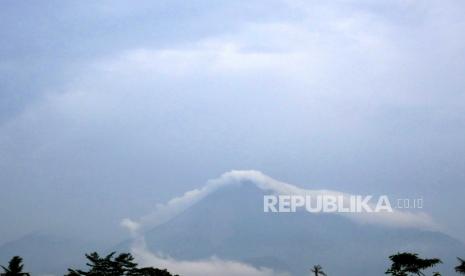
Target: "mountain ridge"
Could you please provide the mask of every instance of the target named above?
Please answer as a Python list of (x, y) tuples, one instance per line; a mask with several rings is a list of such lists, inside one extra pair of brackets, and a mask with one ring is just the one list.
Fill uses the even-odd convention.
[[(211, 256), (240, 261), (256, 266), (266, 266), (277, 270), (290, 269), (291, 275), (305, 275), (312, 264), (317, 263), (344, 275), (358, 275), (362, 273), (383, 274), (388, 264), (388, 256), (399, 251), (412, 251), (429, 256), (442, 257), (446, 263), (456, 260), (454, 254), (465, 253), (465, 246), (459, 241), (443, 233), (409, 228), (394, 228), (372, 225), (363, 225), (341, 216), (333, 214), (310, 214), (305, 212), (287, 213), (263, 213), (263, 197), (267, 192), (247, 183), (241, 184), (223, 187), (213, 192), (170, 220), (145, 233), (146, 241), (149, 249), (156, 252), (160, 251), (176, 259), (187, 260), (205, 259)], [(353, 274), (348, 274), (346, 269), (350, 268)]]

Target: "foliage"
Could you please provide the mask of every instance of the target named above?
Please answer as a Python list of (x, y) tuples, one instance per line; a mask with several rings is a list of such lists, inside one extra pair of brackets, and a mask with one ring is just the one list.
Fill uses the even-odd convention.
[(23, 269), (22, 258), (18, 256), (14, 256), (9, 262), (8, 268), (1, 266), (5, 272), (0, 275), (7, 276), (28, 276), (31, 274), (24, 272), (22, 272)]
[(422, 271), (428, 268), (430, 268), (440, 263), (442, 263), (440, 259), (435, 258), (431, 259), (423, 259), (418, 257), (419, 254), (403, 252), (405, 253), (400, 253), (393, 255), (389, 257), (392, 262), (391, 267), (384, 274), (390, 274), (394, 276), (425, 275)]
[(455, 267), (455, 271), (461, 274), (465, 274), (465, 260), (464, 260), (460, 258), (456, 258), (458, 259), (460, 263), (459, 265)]
[(65, 276), (179, 276), (177, 275), (173, 275), (166, 270), (167, 269), (162, 270), (155, 268), (149, 267), (137, 268), (138, 264), (134, 262), (134, 257), (129, 253), (122, 253), (115, 257), (115, 252), (113, 252), (104, 257), (100, 257), (98, 253), (94, 252), (90, 254), (85, 254), (88, 261), (87, 265), (90, 269), (88, 271), (68, 269), (68, 274)]
[[(145, 267), (139, 268), (137, 263), (134, 262), (134, 257), (129, 253), (122, 253), (116, 256), (114, 251), (102, 258), (98, 253), (94, 252), (85, 255), (89, 263), (85, 264), (89, 267), (89, 271), (85, 271), (77, 269), (68, 269), (68, 273), (64, 276), (180, 276), (172, 274), (165, 269), (161, 269), (150, 267)], [(404, 252), (389, 256), (389, 258), (392, 262), (391, 266), (385, 273), (394, 276), (407, 276), (411, 275), (424, 276), (423, 270), (434, 267), (436, 265), (442, 263), (440, 259), (436, 258), (430, 259), (422, 259), (415, 253)], [(14, 256), (9, 262), (8, 267), (1, 266), (4, 271), (0, 276), (30, 276), (28, 272), (23, 272), (22, 258), (18, 256)], [(314, 276), (327, 276), (320, 265), (314, 265), (311, 271)], [(461, 274), (465, 274), (465, 260), (458, 258), (460, 264), (455, 267), (455, 271)], [(440, 272), (434, 272), (432, 276), (441, 276)]]
[(325, 272), (323, 271), (321, 266), (319, 265), (314, 265), (312, 269), (311, 270), (312, 273), (316, 276), (327, 276)]

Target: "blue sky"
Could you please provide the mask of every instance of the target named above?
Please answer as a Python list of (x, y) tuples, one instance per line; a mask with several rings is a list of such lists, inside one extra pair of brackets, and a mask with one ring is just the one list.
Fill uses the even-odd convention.
[(141, 1), (136, 4), (131, 1), (28, 2), (2, 1), (0, 11), (0, 179), (3, 191), (0, 195), (1, 242), (38, 230), (108, 239), (109, 244), (126, 236), (124, 230), (119, 228), (120, 219), (149, 213), (155, 204), (197, 187), (231, 169), (255, 169), (281, 180), (307, 188), (336, 190), (359, 194), (386, 194), (396, 197), (423, 197), (426, 211), (451, 234), (464, 240), (463, 201), (465, 174), (465, 38), (464, 2), (459, 1), (340, 1), (188, 1)]

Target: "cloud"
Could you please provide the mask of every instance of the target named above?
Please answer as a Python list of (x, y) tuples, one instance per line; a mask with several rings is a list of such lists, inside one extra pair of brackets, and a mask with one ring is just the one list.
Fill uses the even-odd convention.
[[(279, 181), (255, 170), (235, 170), (222, 174), (219, 178), (208, 181), (205, 186), (187, 192), (182, 196), (171, 199), (165, 204), (159, 204), (154, 212), (143, 217), (136, 221), (126, 218), (122, 220), (121, 225), (130, 231), (134, 239), (130, 250), (142, 265), (166, 268), (171, 271), (183, 275), (232, 275), (269, 276), (281, 274), (267, 268), (255, 268), (249, 265), (234, 261), (220, 259), (213, 256), (208, 260), (185, 261), (177, 260), (169, 256), (153, 253), (147, 249), (143, 234), (144, 230), (157, 226), (179, 214), (206, 196), (223, 187), (240, 183), (250, 183), (247, 185), (255, 185), (262, 190), (279, 194), (296, 195), (326, 195), (343, 196), (347, 201), (348, 194), (337, 191), (325, 190), (315, 190), (303, 189), (291, 184)], [(413, 213), (394, 210), (394, 213), (359, 213), (355, 214), (337, 213), (349, 217), (356, 222), (394, 227), (409, 227), (433, 229), (438, 227), (426, 213)]]
[(276, 272), (271, 269), (263, 267), (257, 268), (240, 262), (220, 259), (216, 257), (212, 257), (208, 259), (193, 261), (182, 261), (171, 258), (171, 257), (153, 253), (147, 250), (143, 241), (140, 241), (131, 248), (132, 255), (133, 254), (141, 266), (150, 266), (160, 268), (164, 268), (173, 273), (181, 275), (198, 276), (214, 276), (218, 275), (229, 276), (235, 276), (239, 275), (244, 276), (286, 276), (286, 273)]
[[(212, 174), (239, 167), (254, 168), (292, 176), (303, 181), (311, 179), (318, 183), (332, 183), (333, 189), (378, 190), (421, 195), (430, 199), (428, 207), (435, 217), (455, 228), (456, 235), (462, 235), (464, 226), (456, 222), (464, 203), (458, 196), (463, 194), (464, 118), (464, 32), (463, 5), (455, 1), (319, 1), (285, 1), (288, 7), (281, 9), (270, 8), (265, 18), (241, 17), (231, 23), (229, 11), (204, 8), (201, 14), (215, 13), (217, 18), (224, 17), (233, 27), (224, 28), (207, 17), (203, 24), (218, 25), (215, 32), (185, 34), (180, 26), (169, 28), (171, 20), (179, 21), (178, 16), (168, 15), (169, 19), (151, 16), (145, 9), (130, 7), (141, 14), (157, 20), (141, 32), (143, 39), (133, 40), (132, 31), (116, 30), (122, 38), (109, 43), (105, 25), (88, 23), (88, 29), (103, 39), (99, 45), (108, 48), (84, 59), (67, 57), (71, 43), (56, 44), (61, 50), (50, 55), (65, 62), (60, 75), (48, 70), (48, 59), (39, 54), (40, 71), (55, 81), (36, 82), (28, 72), (11, 87), (12, 97), (30, 99), (15, 89), (23, 84), (37, 96), (19, 115), (0, 123), (1, 181), (6, 189), (21, 195), (25, 202), (19, 206), (9, 194), (0, 195), (5, 210), (16, 209), (16, 213), (1, 212), (7, 225), (18, 225), (0, 230), (16, 236), (16, 229), (35, 229), (48, 225), (47, 218), (55, 215), (54, 223), (74, 229), (81, 226), (74, 217), (81, 216), (99, 227), (106, 227), (101, 237), (107, 239), (119, 218), (146, 212), (155, 196), (161, 201), (187, 190)], [(364, 221), (399, 225), (422, 225), (429, 218), (403, 213), (395, 217), (363, 216)], [(80, 52), (92, 47), (91, 41), (72, 35)], [(174, 204), (156, 220), (163, 221), (162, 216), (189, 205), (187, 201)], [(146, 21), (128, 18), (124, 25), (129, 30), (140, 30), (138, 23)], [(198, 15), (183, 18), (189, 26), (199, 26)], [(168, 39), (153, 27), (159, 25), (175, 39)], [(35, 67), (28, 54), (23, 68)], [(17, 216), (34, 214), (31, 219), (18, 221)], [(60, 29), (60, 39), (70, 41)], [(4, 70), (13, 70), (9, 65), (1, 63)], [(133, 201), (131, 209), (121, 202)], [(169, 4), (171, 12), (181, 10)], [(41, 38), (52, 41), (45, 32)], [(156, 194), (149, 192), (155, 186)]]
[[(346, 202), (351, 194), (330, 190), (317, 190), (303, 189), (288, 183), (282, 182), (272, 178), (256, 170), (235, 170), (222, 174), (219, 178), (208, 181), (206, 185), (201, 188), (192, 190), (187, 192), (183, 195), (172, 199), (165, 204), (159, 204), (154, 212), (140, 218), (137, 222), (126, 218), (123, 221), (123, 225), (131, 231), (157, 226), (167, 221), (188, 208), (200, 200), (218, 189), (230, 185), (235, 185), (239, 183), (250, 183), (265, 191), (271, 191), (278, 194), (293, 195), (308, 195), (312, 196), (321, 195), (342, 196)], [(355, 213), (336, 213), (340, 215), (346, 216), (358, 223), (362, 223), (395, 227), (409, 227), (425, 229), (437, 229), (438, 226), (427, 213), (419, 212), (415, 212), (401, 211), (394, 209), (393, 212)]]

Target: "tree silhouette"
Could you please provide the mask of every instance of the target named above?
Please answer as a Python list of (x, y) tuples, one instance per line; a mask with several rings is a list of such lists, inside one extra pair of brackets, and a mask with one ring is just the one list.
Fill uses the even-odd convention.
[(146, 268), (141, 268), (137, 269), (130, 274), (132, 276), (179, 276), (177, 275), (173, 275), (165, 269), (161, 270), (161, 269), (149, 267), (144, 267)]
[(104, 257), (100, 257), (99, 253), (93, 252), (93, 253), (85, 255), (89, 262), (86, 264), (90, 269), (88, 271), (68, 269), (68, 273), (66, 276), (137, 276), (179, 276), (177, 275), (173, 275), (166, 270), (167, 269), (162, 270), (150, 267), (138, 268), (138, 264), (134, 262), (134, 257), (129, 253), (122, 253), (115, 257), (115, 252), (113, 252)]
[(325, 272), (323, 271), (321, 266), (319, 265), (314, 265), (312, 269), (311, 268), (311, 272), (315, 275), (313, 276), (318, 276), (322, 275), (323, 276), (327, 276)]
[(430, 268), (440, 263), (442, 263), (441, 260), (436, 258), (432, 259), (425, 259), (419, 258), (417, 254), (404, 252), (405, 253), (398, 253), (389, 257), (392, 262), (391, 267), (384, 274), (390, 274), (394, 276), (425, 275), (422, 271), (428, 268)]
[(28, 276), (31, 274), (24, 272), (22, 272), (23, 269), (22, 258), (18, 256), (14, 256), (9, 262), (8, 268), (1, 266), (3, 269), (4, 271), (5, 272), (0, 275), (4, 276)]
[(458, 259), (460, 263), (459, 265), (455, 267), (455, 271), (461, 274), (465, 274), (465, 260), (462, 259), (458, 257), (457, 259)]

